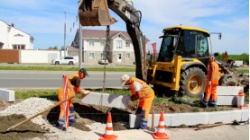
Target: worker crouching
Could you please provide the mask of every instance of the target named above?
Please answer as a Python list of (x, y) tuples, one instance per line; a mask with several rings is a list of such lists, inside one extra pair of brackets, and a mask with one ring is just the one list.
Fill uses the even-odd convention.
[(204, 98), (203, 97), (202, 103), (205, 108), (209, 106), (214, 107), (216, 107), (217, 95), (217, 88), (219, 81), (220, 76), (219, 69), (219, 65), (214, 61), (215, 59), (216, 58), (212, 55), (210, 55), (209, 59), (209, 63), (207, 69), (206, 86)]
[[(86, 70), (83, 68), (82, 68), (77, 72), (73, 73), (68, 76), (67, 76), (63, 78), (67, 80), (64, 81), (64, 87), (59, 88), (58, 93), (58, 98), (59, 102), (63, 102), (62, 101), (73, 96), (75, 96), (75, 94), (82, 94), (82, 97), (85, 97), (88, 93), (89, 95), (89, 91), (85, 90), (81, 90), (80, 86), (81, 82), (81, 80), (85, 78), (88, 74)], [(71, 100), (68, 100), (68, 101), (62, 104), (60, 104), (60, 112), (58, 120), (58, 124), (57, 126), (59, 129), (66, 130), (67, 126), (67, 125), (71, 125), (70, 126), (76, 123), (76, 121), (74, 113), (74, 108), (73, 104)], [(68, 124), (64, 124), (67, 123), (68, 121)]]
[(149, 113), (155, 96), (154, 92), (151, 87), (141, 80), (136, 78), (130, 78), (130, 76), (126, 74), (124, 74), (121, 78), (121, 84), (124, 85), (129, 85), (130, 87), (130, 91), (132, 95), (131, 98), (132, 101), (139, 100), (139, 103), (136, 112), (136, 114), (140, 114), (141, 118), (139, 129), (146, 129), (147, 127)]

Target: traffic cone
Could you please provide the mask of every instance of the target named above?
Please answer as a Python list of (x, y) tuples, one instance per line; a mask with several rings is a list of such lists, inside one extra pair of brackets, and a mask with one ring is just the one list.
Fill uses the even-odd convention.
[(117, 136), (113, 134), (113, 130), (112, 119), (110, 111), (108, 114), (106, 127), (105, 134), (98, 140), (116, 140), (117, 138)]
[(161, 112), (159, 123), (157, 128), (157, 132), (155, 133), (153, 133), (153, 137), (154, 139), (169, 140), (169, 138), (167, 134), (165, 132), (165, 125), (164, 118), (164, 114), (165, 113)]

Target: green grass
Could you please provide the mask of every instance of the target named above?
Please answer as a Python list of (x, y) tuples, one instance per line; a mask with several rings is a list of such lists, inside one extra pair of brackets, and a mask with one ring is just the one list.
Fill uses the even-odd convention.
[(43, 98), (53, 99), (57, 98), (57, 90), (16, 90), (15, 92), (15, 96), (16, 98), (25, 99), (32, 97), (36, 97)]
[[(187, 97), (189, 96), (178, 97), (172, 96), (174, 97), (155, 97), (154, 104), (155, 105), (167, 104), (165, 105), (167, 106), (171, 106), (177, 104), (186, 104), (192, 106), (192, 111), (195, 112), (199, 112), (203, 111), (207, 112), (220, 111), (231, 110), (235, 107), (229, 106), (219, 106), (216, 108), (210, 108), (202, 109), (200, 105), (200, 99), (197, 97)], [(34, 97), (44, 98), (57, 101), (58, 100), (57, 95), (57, 90), (25, 90), (21, 89), (23, 90), (15, 90), (15, 93), (16, 99), (25, 99), (29, 98)], [(129, 90), (125, 89), (105, 89), (103, 93), (116, 94), (127, 96), (131, 96), (131, 94)], [(245, 103), (246, 105), (249, 101), (249, 92), (246, 92), (245, 95)], [(99, 92), (100, 94), (102, 93), (102, 89), (87, 89), (93, 92)], [(184, 111), (186, 110), (185, 106), (180, 106), (179, 110)], [(138, 104), (138, 100), (132, 103), (136, 106)], [(76, 97), (76, 98), (80, 98), (81, 96), (79, 93)]]
[[(30, 70), (47, 71), (78, 71), (79, 69), (80, 68), (72, 67), (65, 67), (61, 66), (63, 67), (57, 66), (2, 66), (1, 65), (0, 70)], [(135, 68), (124, 68), (126, 67), (122, 68), (120, 67), (116, 68), (112, 68), (108, 67), (107, 66), (106, 71), (117, 72), (135, 72)], [(100, 72), (104, 71), (104, 68), (98, 67), (94, 68), (96, 67), (92, 67), (88, 68), (85, 68), (89, 71), (102, 71)], [(237, 69), (236, 71), (239, 73), (249, 73), (249, 69), (245, 68), (247, 69)]]

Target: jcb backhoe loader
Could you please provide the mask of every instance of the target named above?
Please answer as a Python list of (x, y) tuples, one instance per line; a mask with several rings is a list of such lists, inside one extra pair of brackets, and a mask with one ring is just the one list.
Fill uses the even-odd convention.
[[(211, 43), (209, 38), (210, 34), (205, 30), (199, 28), (184, 26), (178, 26), (166, 28), (163, 31), (162, 42), (161, 47), (157, 61), (152, 65), (148, 67), (146, 63), (146, 58), (143, 46), (145, 42), (145, 38), (140, 29), (140, 24), (142, 16), (141, 12), (135, 8), (125, 0), (80, 0), (79, 9), (78, 13), (80, 18), (80, 22), (82, 26), (104, 26), (111, 25), (117, 21), (111, 17), (108, 10), (110, 9), (122, 18), (126, 24), (128, 34), (129, 34), (133, 44), (136, 64), (136, 77), (154, 85), (155, 90), (160, 86), (166, 87), (174, 91), (175, 91), (192, 96), (196, 96), (204, 92), (205, 86), (205, 77), (207, 70), (208, 57), (212, 52)], [(222, 63), (218, 62), (220, 65), (222, 75), (221, 82), (225, 84), (229, 81), (232, 83), (236, 83), (236, 77), (231, 73), (235, 73), (233, 71)]]
[[(209, 54), (212, 54), (212, 48), (211, 43), (210, 36), (209, 32), (203, 29), (194, 27), (186, 26), (175, 26), (173, 27), (165, 28), (163, 31), (162, 42), (160, 50), (157, 61), (152, 65), (148, 68), (147, 77), (148, 82), (154, 85), (155, 89), (163, 89), (159, 87), (165, 87), (182, 95), (197, 96), (204, 93), (208, 61)], [(220, 85), (229, 86), (235, 86), (240, 85), (239, 80), (232, 66), (224, 62), (219, 60), (214, 60), (219, 64), (221, 77), (219, 83)], [(218, 33), (220, 40), (221, 36), (221, 33)]]

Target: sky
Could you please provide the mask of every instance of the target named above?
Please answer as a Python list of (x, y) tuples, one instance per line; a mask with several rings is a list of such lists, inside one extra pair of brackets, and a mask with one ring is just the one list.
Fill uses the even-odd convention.
[[(162, 35), (162, 29), (170, 26), (183, 25), (199, 27), (211, 32), (222, 32), (222, 38), (220, 41), (217, 35), (212, 35), (211, 38), (213, 47), (212, 51), (222, 53), (226, 51), (230, 54), (236, 54), (249, 53), (249, 0), (165, 0), (133, 0), (133, 4), (136, 9), (141, 11), (142, 15), (142, 19), (140, 28), (143, 34), (150, 40), (148, 44), (149, 50), (151, 50), (151, 44), (156, 42), (158, 51), (162, 40), (158, 37)], [(1, 20), (8, 24), (14, 24), (14, 27), (29, 34), (34, 37), (34, 49), (47, 49), (56, 46), (60, 48), (64, 46), (64, 25), (66, 22), (66, 46), (69, 46), (74, 39), (76, 31), (79, 27), (79, 23), (77, 19), (78, 0), (22, 0), (2, 0), (0, 6), (0, 20)], [(124, 21), (113, 12), (110, 9), (111, 16), (117, 19), (119, 21), (111, 25), (109, 29), (113, 30), (126, 31), (126, 26)], [(99, 29), (106, 30), (106, 27), (81, 27), (84, 29)]]

